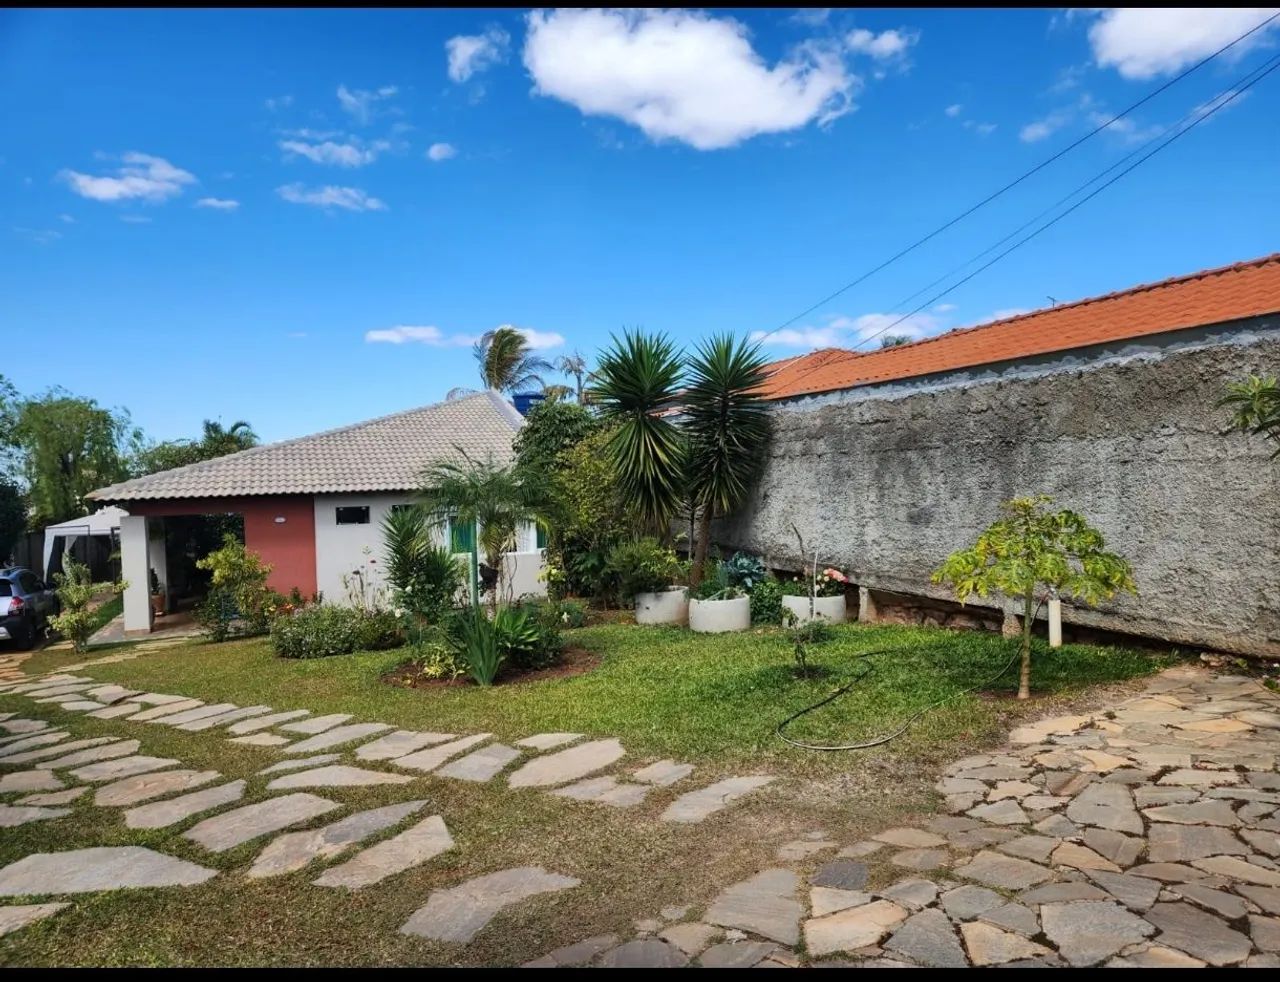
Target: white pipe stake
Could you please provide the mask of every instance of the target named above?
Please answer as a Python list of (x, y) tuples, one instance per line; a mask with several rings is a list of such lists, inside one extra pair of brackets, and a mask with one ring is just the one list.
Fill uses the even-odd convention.
[(1049, 647), (1054, 648), (1061, 647), (1063, 643), (1062, 636), (1062, 609), (1061, 600), (1055, 596), (1048, 600), (1048, 619)]

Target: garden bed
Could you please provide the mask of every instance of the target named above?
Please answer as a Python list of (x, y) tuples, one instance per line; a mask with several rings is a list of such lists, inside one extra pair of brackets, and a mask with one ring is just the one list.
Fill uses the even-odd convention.
[[(598, 653), (582, 648), (571, 648), (566, 650), (557, 664), (535, 669), (524, 669), (508, 664), (502, 667), (495, 680), (495, 685), (506, 686), (579, 676), (592, 671), (602, 662), (602, 656)], [(467, 676), (450, 679), (423, 676), (416, 663), (409, 659), (382, 676), (383, 682), (398, 688), (433, 689), (475, 688), (475, 682)]]

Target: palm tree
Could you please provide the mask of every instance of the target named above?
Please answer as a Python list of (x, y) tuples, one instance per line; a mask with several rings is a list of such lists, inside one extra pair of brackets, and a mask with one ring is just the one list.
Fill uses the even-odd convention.
[(201, 446), (208, 456), (220, 456), (240, 451), (257, 445), (259, 439), (248, 422), (239, 419), (226, 428), (218, 421), (205, 419), (202, 425), (202, 433)]
[(548, 384), (543, 386), (543, 394), (546, 402), (564, 402), (572, 393), (572, 389), (568, 386), (560, 384)]
[[(422, 507), (439, 522), (447, 520), (478, 531), (476, 544), (490, 570), (500, 571), (503, 553), (515, 550), (517, 533), (522, 524), (534, 522), (553, 526), (558, 514), (550, 489), (540, 474), (517, 472), (511, 467), (471, 458), (458, 447), (459, 459), (437, 463), (424, 474), (425, 487), (421, 495)], [(494, 586), (492, 603), (496, 608), (498, 591)], [(473, 596), (473, 603), (478, 604), (478, 597)]]
[(712, 518), (732, 512), (745, 499), (761, 469), (772, 420), (760, 389), (766, 379), (765, 362), (758, 345), (723, 334), (702, 344), (689, 362), (690, 382), (683, 395), (683, 428), (688, 440), (688, 476), (691, 499), (700, 516), (691, 580), (693, 586), (700, 584), (705, 568)]
[(644, 524), (664, 538), (669, 535), (671, 520), (683, 503), (685, 447), (679, 430), (663, 411), (674, 408), (684, 373), (682, 357), (665, 335), (651, 336), (627, 331), (620, 340), (614, 336), (611, 348), (601, 356), (594, 385), (586, 395), (599, 406), (605, 422), (616, 426), (608, 447), (624, 496), (634, 503)]
[(558, 357), (555, 362), (555, 368), (562, 373), (573, 377), (575, 381), (576, 396), (578, 404), (584, 404), (584, 380), (588, 375), (586, 358), (576, 350), (572, 353)]
[(480, 370), (481, 379), (488, 388), (511, 393), (531, 388), (541, 388), (543, 384), (542, 373), (552, 370), (552, 366), (544, 359), (533, 354), (525, 337), (513, 327), (504, 325), (482, 335), (473, 348)]

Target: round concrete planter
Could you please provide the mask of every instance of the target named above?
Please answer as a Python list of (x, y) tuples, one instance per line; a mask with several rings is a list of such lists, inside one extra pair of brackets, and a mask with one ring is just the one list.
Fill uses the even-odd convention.
[(809, 607), (810, 598), (802, 596), (782, 596), (783, 609), (791, 612), (795, 617), (798, 624), (806, 623), (811, 620), (819, 620), (835, 623), (842, 623), (847, 619), (846, 597), (842, 594), (837, 596), (815, 598), (813, 602), (813, 617), (810, 616)]
[(639, 593), (635, 595), (635, 616), (637, 625), (660, 625), (667, 624), (684, 625), (688, 618), (688, 602), (685, 589), (681, 587), (675, 587), (661, 592)]
[(750, 626), (750, 602), (748, 596), (726, 600), (690, 600), (688, 604), (689, 626), (692, 631), (699, 633), (719, 633), (748, 630)]

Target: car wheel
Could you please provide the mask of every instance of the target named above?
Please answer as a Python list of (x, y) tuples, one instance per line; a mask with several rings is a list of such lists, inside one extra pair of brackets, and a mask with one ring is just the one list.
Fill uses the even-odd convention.
[(30, 650), (35, 646), (36, 640), (36, 630), (33, 620), (25, 620), (14, 641), (21, 650)]

